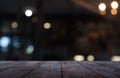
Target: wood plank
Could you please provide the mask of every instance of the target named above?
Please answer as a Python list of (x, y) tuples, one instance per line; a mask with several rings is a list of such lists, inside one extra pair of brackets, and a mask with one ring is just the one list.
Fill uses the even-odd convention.
[(0, 61), (0, 64), (2, 64), (5, 63), (3, 64), (8, 63), (13, 63), (15, 61)]
[(23, 78), (61, 78), (61, 66), (60, 62), (54, 61), (47, 61), (49, 62), (42, 63), (37, 69), (30, 73), (26, 76)]
[(20, 64), (20, 62), (3, 62), (1, 63), (0, 61), (0, 72), (2, 72), (14, 67)]
[(8, 65), (13, 64), (13, 61), (0, 61), (0, 66), (4, 66)]
[(107, 62), (103, 61), (99, 62), (100, 61), (96, 61), (93, 63), (98, 63), (99, 65), (103, 65), (117, 70), (120, 70), (120, 62), (116, 62), (106, 61)]
[(3, 61), (1, 62), (0, 63), (0, 78), (120, 78), (120, 73), (119, 75), (120, 69), (120, 62), (110, 62), (106, 61), (100, 62), (94, 61), (96, 62), (86, 62), (88, 61), (82, 62), (66, 61), (61, 61), (63, 62), (57, 61), (18, 61), (20, 62), (14, 61), (16, 62), (12, 61), (8, 61), (8, 62)]
[[(0, 73), (0, 78), (21, 78), (22, 77), (28, 73), (32, 71), (39, 65), (37, 61), (32, 62), (34, 61), (28, 62), (24, 62), (26, 61), (22, 62), (17, 62), (20, 63), (20, 64), (5, 71), (1, 72)], [(14, 61), (14, 63), (15, 63), (15, 62)]]
[(95, 72), (101, 75), (106, 78), (120, 78), (120, 73), (118, 72), (114, 72), (117, 70), (107, 67), (108, 66), (103, 66), (95, 63), (93, 62), (77, 62), (81, 65), (82, 65), (87, 68), (90, 69), (90, 70)]
[(103, 78), (101, 76), (93, 72), (79, 64), (75, 62), (69, 62), (71, 61), (65, 62), (67, 61), (63, 62), (62, 63), (62, 70), (63, 78)]

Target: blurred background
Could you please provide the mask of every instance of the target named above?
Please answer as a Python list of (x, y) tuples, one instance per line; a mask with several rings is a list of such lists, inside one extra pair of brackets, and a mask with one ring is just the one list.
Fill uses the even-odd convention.
[(17, 61), (22, 60), (64, 60), (85, 61), (120, 61), (120, 11), (120, 5), (120, 1), (118, 0), (0, 0), (0, 60), (13, 60)]

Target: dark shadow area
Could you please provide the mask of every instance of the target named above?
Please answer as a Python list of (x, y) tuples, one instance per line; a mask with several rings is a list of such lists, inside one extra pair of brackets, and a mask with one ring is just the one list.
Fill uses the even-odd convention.
[[(110, 6), (112, 1), (110, 0), (102, 1), (98, 0), (92, 1), (94, 0), (0, 0), (0, 60), (17, 60), (15, 61), (24, 60), (61, 60), (90, 61), (120, 61), (120, 20), (119, 22), (120, 15), (119, 10), (119, 6), (113, 5), (113, 6), (114, 7)], [(105, 4), (101, 5), (100, 4), (100, 3), (104, 3)], [(119, 5), (120, 1), (118, 1), (118, 5)]]

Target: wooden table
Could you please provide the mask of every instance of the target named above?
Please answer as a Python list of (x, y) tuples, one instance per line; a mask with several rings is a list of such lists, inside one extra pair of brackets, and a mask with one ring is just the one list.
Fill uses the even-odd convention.
[(85, 62), (87, 61), (82, 62), (66, 61), (21, 61), (17, 62), (13, 61), (1, 61), (0, 64), (0, 78), (120, 78), (120, 62), (110, 62), (106, 61), (100, 62)]

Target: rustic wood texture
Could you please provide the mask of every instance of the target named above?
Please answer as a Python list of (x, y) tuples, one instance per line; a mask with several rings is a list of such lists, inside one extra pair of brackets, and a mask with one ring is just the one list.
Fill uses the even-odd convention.
[(81, 62), (69, 61), (17, 61), (19, 62), (15, 61), (1, 61), (0, 64), (0, 78), (120, 78), (120, 62), (114, 62), (106, 61), (96, 62), (98, 61), (93, 62), (89, 62), (85, 61)]

